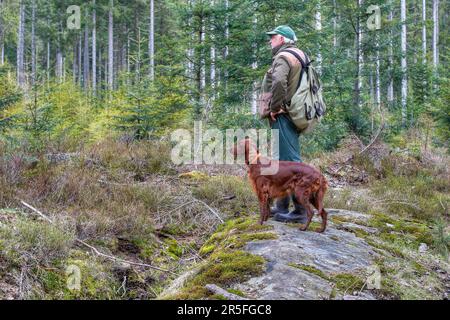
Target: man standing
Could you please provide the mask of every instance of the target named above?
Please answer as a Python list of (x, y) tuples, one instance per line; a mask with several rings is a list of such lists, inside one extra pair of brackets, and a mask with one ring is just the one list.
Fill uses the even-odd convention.
[[(270, 98), (268, 116), (272, 129), (279, 129), (279, 153), (274, 152), (273, 158), (282, 161), (288, 161), (301, 162), (299, 139), (299, 133), (297, 128), (291, 119), (285, 108), (289, 104), (297, 88), (302, 68), (301, 64), (292, 52), (296, 53), (306, 62), (306, 58), (303, 52), (296, 47), (295, 43), (297, 40), (295, 33), (289, 26), (282, 25), (267, 33), (270, 37), (270, 43), (272, 50), (272, 65), (266, 74), (265, 80), (263, 84), (263, 90), (269, 94)], [(292, 197), (295, 209), (289, 213), (290, 196), (276, 200), (275, 205), (271, 210), (275, 220), (285, 222), (298, 222), (302, 223), (306, 222), (306, 211), (304, 207), (296, 201), (295, 196)]]

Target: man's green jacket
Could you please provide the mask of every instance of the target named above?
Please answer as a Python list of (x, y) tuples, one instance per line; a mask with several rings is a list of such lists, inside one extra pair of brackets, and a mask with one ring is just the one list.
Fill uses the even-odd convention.
[(263, 92), (271, 92), (272, 94), (271, 100), (269, 105), (272, 112), (278, 112), (283, 105), (289, 102), (295, 93), (299, 80), (301, 69), (301, 65), (299, 62), (295, 63), (290, 62), (286, 57), (280, 54), (283, 50), (295, 48), (297, 47), (293, 44), (284, 44), (278, 47), (272, 49), (272, 67), (267, 71), (263, 85)]

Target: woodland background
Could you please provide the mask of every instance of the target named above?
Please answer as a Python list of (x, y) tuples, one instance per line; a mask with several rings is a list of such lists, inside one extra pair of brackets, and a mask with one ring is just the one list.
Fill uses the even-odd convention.
[[(321, 73), (328, 113), (314, 131), (300, 138), (302, 158), (325, 173), (331, 187), (325, 199), (325, 207), (359, 211), (369, 216), (364, 226), (376, 233), (363, 232), (351, 221), (333, 220), (334, 226), (361, 237), (383, 255), (378, 262), (383, 276), (383, 289), (376, 292), (380, 299), (448, 299), (450, 274), (448, 267), (450, 243), (450, 159), (449, 2), (436, 0), (308, 0), (90, 0), (0, 0), (0, 299), (150, 299), (158, 297), (176, 276), (201, 263), (201, 273), (173, 298), (221, 298), (210, 294), (203, 286), (212, 282), (226, 289), (248, 276), (262, 272), (262, 259), (239, 250), (247, 241), (272, 238), (255, 223), (259, 205), (245, 177), (245, 168), (213, 166), (174, 166), (170, 159), (171, 148), (170, 131), (180, 128), (194, 130), (194, 120), (204, 120), (204, 128), (268, 128), (256, 113), (259, 85), (272, 60), (266, 32), (281, 24), (289, 24), (296, 32), (299, 48), (308, 53)], [(333, 278), (340, 293), (360, 290), (361, 276), (344, 274)], [(78, 265), (83, 276), (79, 292), (67, 289), (67, 266)], [(369, 30), (367, 23), (374, 13), (366, 10), (372, 5), (380, 7), (381, 29)], [(68, 29), (67, 21), (73, 13), (66, 10), (73, 5), (80, 6), (80, 29)]]

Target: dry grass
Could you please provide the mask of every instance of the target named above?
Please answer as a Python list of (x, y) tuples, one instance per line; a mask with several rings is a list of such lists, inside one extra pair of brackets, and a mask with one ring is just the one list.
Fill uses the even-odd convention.
[[(176, 271), (181, 270), (201, 259), (196, 252), (220, 221), (210, 210), (214, 210), (224, 219), (240, 210), (238, 203), (247, 201), (250, 196), (245, 180), (239, 177), (209, 178), (201, 185), (178, 178), (178, 169), (171, 167), (169, 146), (164, 143), (143, 142), (131, 143), (107, 140), (102, 143), (81, 149), (69, 157), (50, 157), (45, 154), (37, 155), (36, 160), (30, 155), (10, 150), (0, 157), (0, 208), (10, 208), (19, 213), (2, 217), (0, 239), (3, 251), (1, 257), (9, 267), (7, 274), (16, 276), (9, 278), (17, 287), (26, 274), (28, 286), (21, 286), (20, 297), (56, 298), (71, 295), (64, 290), (64, 267), (78, 249), (73, 242), (74, 237), (83, 239), (103, 252), (129, 260), (153, 264)], [(120, 298), (136, 297), (136, 290), (140, 290), (139, 298), (154, 298), (169, 279), (167, 274), (149, 273), (145, 268), (137, 268), (134, 273), (139, 287), (134, 290), (121, 289)], [(20, 200), (26, 201), (59, 223), (55, 226), (47, 225), (45, 221), (36, 221), (32, 213), (20, 205)], [(234, 193), (238, 199), (229, 201), (229, 210), (216, 209), (222, 204), (210, 194), (221, 189), (225, 194)], [(103, 260), (100, 279), (114, 277), (116, 265)], [(106, 296), (91, 294), (86, 290), (81, 298), (100, 298)], [(82, 255), (81, 264), (88, 264), (92, 257)], [(50, 274), (41, 270), (50, 266), (53, 270)], [(205, 191), (205, 197), (195, 192), (201, 189)], [(33, 265), (23, 272), (21, 265)], [(114, 294), (108, 291), (107, 298), (115, 298)], [(149, 277), (158, 280), (145, 281)], [(118, 283), (109, 281), (112, 286)]]
[[(130, 142), (107, 139), (101, 143), (81, 148), (73, 153), (59, 157), (49, 151), (34, 155), (27, 153), (24, 148), (12, 150), (0, 145), (0, 209), (0, 236), (0, 297), (31, 298), (155, 298), (170, 280), (172, 276), (138, 267), (124, 270), (116, 263), (93, 257), (88, 251), (75, 245), (73, 239), (77, 237), (97, 247), (100, 251), (132, 261), (153, 264), (179, 272), (202, 260), (198, 252), (222, 219), (250, 216), (258, 211), (258, 204), (241, 166), (205, 167), (172, 167), (170, 160), (170, 145), (164, 142)], [(419, 219), (431, 224), (436, 217), (441, 217), (441, 225), (448, 225), (449, 190), (448, 159), (444, 156), (434, 156), (430, 149), (418, 157), (407, 152), (386, 152), (386, 146), (380, 145), (366, 156), (357, 158), (342, 170), (341, 176), (327, 173), (330, 169), (339, 168), (348, 157), (362, 148), (358, 141), (348, 140), (335, 152), (310, 161), (327, 174), (332, 188), (325, 199), (326, 206), (375, 213), (382, 212), (391, 217), (397, 215)], [(84, 269), (87, 276), (83, 292), (75, 293), (66, 291), (64, 268), (74, 261)], [(40, 220), (20, 204), (20, 198), (48, 215), (57, 223), (51, 226)], [(437, 234), (434, 243), (445, 249), (448, 230), (443, 226)], [(353, 181), (352, 171), (368, 177), (365, 181)], [(180, 179), (179, 174), (193, 169), (200, 170), (202, 174), (186, 174)]]

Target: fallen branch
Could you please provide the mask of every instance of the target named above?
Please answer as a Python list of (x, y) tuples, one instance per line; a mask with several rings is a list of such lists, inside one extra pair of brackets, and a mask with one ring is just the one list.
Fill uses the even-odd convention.
[(205, 287), (208, 291), (212, 292), (212, 293), (221, 295), (227, 299), (230, 300), (248, 300), (247, 298), (239, 296), (235, 294), (229, 292), (225, 290), (214, 284), (209, 284), (205, 285)]
[(419, 211), (422, 210), (417, 204), (407, 202), (399, 200), (391, 199), (384, 199), (382, 200), (377, 200), (372, 202), (375, 203), (394, 203), (406, 205), (414, 208)]
[(146, 181), (130, 183), (120, 183), (105, 181), (107, 180), (98, 179), (97, 181), (102, 184), (114, 185), (119, 186), (127, 186), (142, 185), (151, 183), (150, 181)]
[(21, 200), (21, 202), (22, 204), (36, 213), (50, 223), (53, 224), (53, 221), (37, 209), (33, 207), (25, 202)]
[[(130, 261), (115, 257), (111, 255), (105, 254), (99, 251), (98, 249), (91, 245), (80, 239), (76, 238), (75, 241), (87, 247), (93, 251), (93, 252), (99, 256), (115, 261), (128, 264), (133, 265), (144, 267), (146, 267), (157, 270), (165, 272), (169, 272), (175, 275), (177, 274), (168, 270), (147, 264), (135, 262)], [(48, 222), (52, 224), (54, 224), (54, 222), (39, 210), (28, 204), (22, 200), (20, 200), (22, 204), (36, 213), (43, 218)]]
[(210, 211), (222, 222), (220, 223), (224, 223), (224, 221), (216, 211), (207, 204), (204, 202), (198, 199), (194, 198), (194, 200), (201, 203), (209, 209), (209, 211)]
[(360, 155), (362, 154), (367, 150), (375, 143), (383, 129), (384, 129), (385, 123), (383, 122), (380, 126), (380, 127), (376, 135), (368, 145), (362, 150), (357, 154)]
[(182, 208), (188, 205), (197, 201), (196, 199), (194, 200), (189, 201), (185, 203), (184, 203), (181, 205), (169, 211), (162, 214), (161, 217), (166, 216), (177, 210)]

